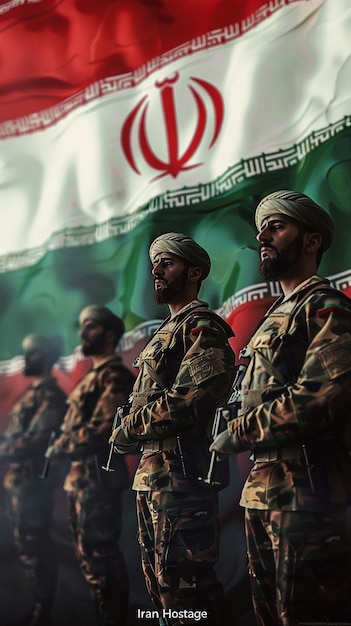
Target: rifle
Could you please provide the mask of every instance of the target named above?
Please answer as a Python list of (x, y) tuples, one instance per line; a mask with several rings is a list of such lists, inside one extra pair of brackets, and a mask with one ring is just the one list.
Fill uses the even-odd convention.
[[(50, 466), (50, 462), (49, 458), (45, 458), (42, 470), (40, 474), (39, 473), (39, 478), (44, 479), (46, 479), (48, 475)], [(53, 445), (56, 438), (56, 431), (52, 430), (50, 433), (47, 448), (48, 449)]]
[[(214, 450), (211, 453), (208, 471), (206, 477), (207, 478), (198, 477), (198, 481), (203, 484), (207, 486), (220, 487), (222, 483), (214, 479), (215, 475), (215, 462), (217, 459), (217, 454)], [(213, 421), (212, 432), (212, 439), (214, 440), (219, 433), (220, 424), (223, 416), (224, 407), (220, 407), (216, 409), (215, 417)]]
[(226, 404), (226, 408), (223, 409), (223, 417), (228, 421), (233, 419), (237, 417), (242, 402), (241, 391), (242, 382), (247, 370), (247, 366), (243, 364), (240, 364), (237, 369), (235, 377), (232, 388), (232, 392)]
[[(120, 423), (123, 416), (123, 407), (117, 407), (116, 411), (112, 425), (111, 436), (115, 430)], [(114, 445), (113, 441), (110, 445), (110, 447), (108, 457), (106, 465), (102, 465), (102, 469), (108, 472), (112, 472), (116, 471), (112, 468), (110, 466), (114, 449)]]
[[(241, 364), (237, 369), (234, 381), (232, 387), (232, 391), (230, 396), (225, 405), (218, 407), (216, 411), (212, 427), (212, 439), (213, 441), (224, 428), (221, 431), (221, 424), (236, 417), (241, 406), (241, 385), (248, 366)], [(218, 457), (217, 453), (214, 449), (211, 453), (208, 471), (206, 477), (207, 478), (198, 477), (199, 482), (208, 486), (218, 487), (221, 486), (221, 482), (215, 480), (216, 468), (215, 462), (217, 461), (223, 464), (224, 460)]]

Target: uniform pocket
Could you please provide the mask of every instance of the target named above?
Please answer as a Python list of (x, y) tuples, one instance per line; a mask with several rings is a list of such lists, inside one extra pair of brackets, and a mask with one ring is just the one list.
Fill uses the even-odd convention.
[(193, 503), (189, 502), (181, 507), (172, 505), (165, 510), (165, 526), (163, 530), (163, 539), (160, 552), (161, 568), (165, 573), (173, 569), (194, 568), (197, 564), (204, 563), (212, 564), (216, 562), (218, 557), (218, 514), (217, 507), (214, 502), (203, 500), (200, 505), (198, 501)]

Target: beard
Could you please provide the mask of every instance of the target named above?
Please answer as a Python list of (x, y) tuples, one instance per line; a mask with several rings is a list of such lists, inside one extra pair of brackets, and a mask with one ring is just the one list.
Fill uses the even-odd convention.
[(25, 363), (23, 371), (23, 374), (28, 377), (35, 376), (40, 376), (43, 374), (44, 368), (44, 360), (43, 358), (34, 360), (27, 360), (25, 357)]
[(275, 247), (268, 244), (261, 244), (260, 248), (265, 247), (270, 249), (276, 252), (276, 256), (273, 258), (267, 258), (261, 261), (260, 266), (260, 274), (267, 280), (278, 279), (298, 261), (301, 255), (303, 247), (304, 236), (304, 232), (299, 232), (291, 243), (284, 249), (278, 252)]
[(154, 298), (157, 303), (161, 305), (171, 303), (179, 294), (183, 292), (187, 282), (188, 272), (188, 268), (184, 268), (184, 269), (180, 275), (170, 283), (166, 283), (166, 286), (154, 290)]
[[(105, 346), (106, 330), (103, 330), (100, 335), (91, 340), (87, 343), (81, 345), (81, 349), (84, 356), (91, 356), (102, 353)], [(84, 332), (82, 335), (82, 339), (88, 341), (84, 336)]]

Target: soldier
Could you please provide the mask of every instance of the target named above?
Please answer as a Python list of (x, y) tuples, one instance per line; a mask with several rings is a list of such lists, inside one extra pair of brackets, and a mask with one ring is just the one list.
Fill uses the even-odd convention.
[(122, 510), (122, 492), (129, 484), (128, 470), (124, 458), (118, 458), (113, 473), (101, 470), (106, 461), (107, 444), (117, 406), (127, 403), (134, 380), (132, 373), (122, 364), (121, 357), (115, 353), (115, 349), (124, 332), (124, 325), (122, 320), (105, 307), (92, 304), (81, 311), (79, 319), (81, 326), (81, 342), (83, 354), (92, 358), (93, 366), (71, 393), (68, 400), (69, 407), (64, 419), (60, 436), (47, 452), (47, 457), (52, 461), (70, 458), (71, 466), (63, 487), (68, 493), (70, 509), (70, 523), (76, 555), (95, 602), (99, 626), (123, 626), (127, 615), (129, 586), (126, 566), (119, 545)]
[(157, 610), (160, 624), (174, 625), (182, 623), (194, 623), (194, 611), (206, 612), (208, 625), (221, 624), (219, 612), (223, 590), (217, 579), (213, 568), (218, 556), (218, 515), (217, 488), (207, 476), (209, 465), (209, 434), (217, 405), (229, 394), (234, 370), (234, 354), (227, 340), (233, 333), (224, 321), (208, 309), (207, 303), (198, 300), (197, 295), (202, 281), (210, 272), (210, 259), (206, 251), (185, 234), (167, 233), (157, 238), (150, 247), (155, 300), (160, 304), (168, 304), (170, 314), (141, 353), (138, 361), (139, 373), (133, 390), (131, 406), (111, 438), (116, 450), (123, 454), (141, 443), (143, 454), (135, 475), (133, 487), (137, 492), (137, 511), (142, 564), (148, 592)]
[(254, 608), (258, 625), (296, 626), (303, 623), (329, 623), (349, 620), (351, 615), (350, 594), (350, 543), (347, 534), (346, 509), (351, 497), (350, 462), (351, 439), (350, 416), (351, 388), (351, 301), (331, 286), (328, 280), (316, 274), (323, 252), (330, 246), (333, 236), (333, 223), (327, 212), (302, 193), (278, 190), (264, 198), (256, 209), (257, 238), (260, 244), (261, 272), (266, 280), (279, 279), (283, 294), (269, 310), (241, 356), (249, 362), (242, 386), (242, 408), (239, 416), (228, 423), (228, 429), (217, 437), (211, 448), (222, 453), (239, 452), (250, 447), (254, 464), (243, 489), (240, 504), (245, 507), (246, 533)]
[(8, 507), (14, 539), (21, 561), (26, 568), (32, 589), (33, 599), (33, 608), (30, 613), (21, 623), (33, 626), (49, 626), (51, 622), (51, 609), (53, 604), (57, 579), (57, 558), (55, 546), (50, 534), (53, 511), (53, 497), (54, 489), (58, 484), (57, 472), (51, 473), (44, 481), (39, 476), (44, 464), (44, 457), (50, 434), (58, 431), (66, 409), (66, 396), (50, 373), (60, 353), (59, 338), (50, 339), (39, 335), (29, 335), (23, 340), (24, 358), (25, 362), (24, 375), (32, 378), (32, 382), (12, 408), (9, 424), (6, 432), (2, 434), (0, 444), (0, 457), (10, 460), (10, 466), (5, 475), (4, 482), (8, 503)]

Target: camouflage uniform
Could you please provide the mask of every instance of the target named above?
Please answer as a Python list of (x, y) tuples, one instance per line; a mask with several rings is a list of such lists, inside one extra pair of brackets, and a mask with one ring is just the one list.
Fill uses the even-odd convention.
[(32, 579), (34, 603), (41, 606), (41, 615), (48, 625), (50, 609), (54, 599), (57, 576), (57, 559), (55, 547), (50, 535), (53, 510), (53, 490), (58, 484), (59, 475), (54, 471), (49, 473), (45, 481), (39, 477), (44, 465), (44, 457), (51, 431), (58, 431), (66, 409), (66, 396), (57, 384), (54, 378), (48, 377), (35, 382), (26, 390), (13, 407), (8, 428), (2, 436), (0, 446), (0, 456), (10, 460), (10, 466), (4, 478), (4, 484), (7, 494), (11, 524), (20, 558)]
[(327, 280), (314, 275), (273, 305), (242, 354), (251, 357), (242, 387), (243, 404), (240, 416), (228, 423), (233, 450), (253, 449), (254, 464), (242, 492), (240, 504), (246, 508), (246, 522), (250, 571), (256, 616), (260, 625), (296, 625), (302, 621), (350, 618), (350, 549), (346, 531), (346, 508), (351, 499), (350, 462), (351, 438), (350, 406), (351, 398), (351, 301), (331, 288)]
[(121, 528), (122, 502), (122, 492), (129, 484), (128, 470), (124, 458), (117, 457), (113, 473), (105, 472), (101, 467), (106, 464), (108, 452), (108, 442), (116, 407), (126, 403), (135, 378), (122, 364), (119, 356), (114, 355), (107, 358), (89, 371), (69, 396), (69, 408), (65, 416), (61, 435), (55, 443), (54, 450), (50, 455), (50, 459), (71, 458), (71, 467), (64, 484), (64, 488), (68, 493), (70, 508), (70, 522), (76, 554), (84, 575), (90, 586), (91, 591), (96, 604), (97, 612), (105, 625), (121, 626), (124, 622), (128, 607), (128, 579), (126, 565), (118, 544)]
[[(139, 374), (134, 386), (132, 403), (129, 414), (122, 422), (126, 440), (142, 440), (143, 454), (134, 479), (133, 487), (137, 492), (137, 509), (143, 569), (149, 594), (157, 609), (207, 609), (210, 613), (223, 591), (212, 568), (218, 557), (218, 506), (216, 489), (199, 481), (198, 477), (206, 477), (209, 466), (209, 435), (216, 407), (229, 393), (234, 371), (234, 355), (228, 343), (232, 331), (219, 317), (209, 311), (206, 303), (194, 300), (162, 324), (140, 355), (138, 362)], [(168, 618), (167, 624), (179, 624), (179, 620)], [(215, 618), (211, 615), (206, 623), (215, 624)]]

